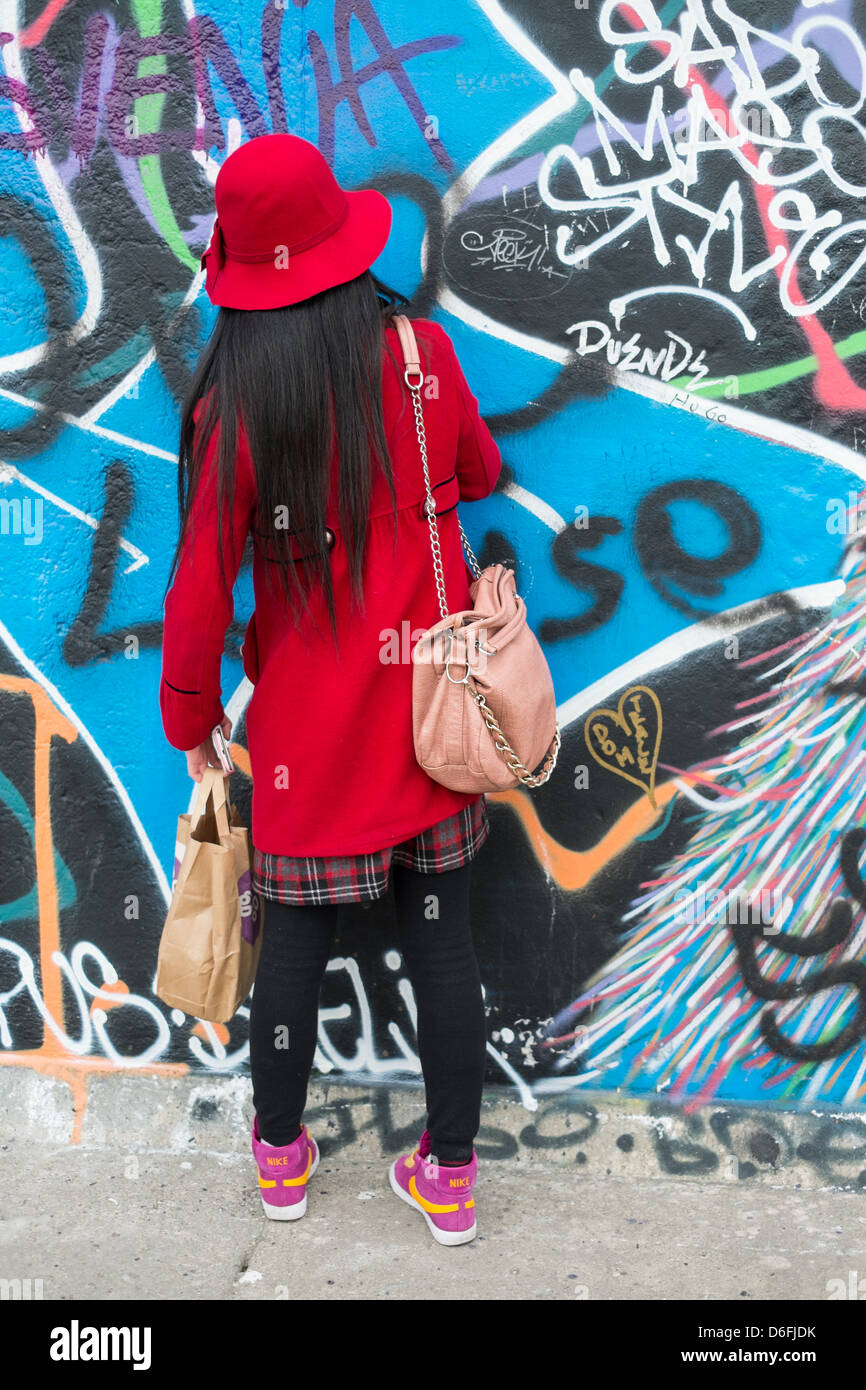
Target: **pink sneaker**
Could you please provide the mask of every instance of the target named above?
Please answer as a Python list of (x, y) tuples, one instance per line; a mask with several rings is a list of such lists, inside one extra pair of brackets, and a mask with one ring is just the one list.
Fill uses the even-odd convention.
[(452, 1246), (470, 1242), (476, 1236), (476, 1226), (473, 1190), (477, 1172), (477, 1157), (474, 1153), (470, 1162), (461, 1166), (441, 1166), (429, 1160), (431, 1142), (429, 1133), (425, 1130), (417, 1148), (409, 1155), (400, 1156), (391, 1166), (389, 1177), (392, 1190), (410, 1206), (422, 1213), (435, 1240), (442, 1245)]
[(307, 1207), (306, 1182), (316, 1171), (319, 1161), (319, 1150), (305, 1124), (295, 1143), (281, 1147), (265, 1145), (261, 1142), (256, 1116), (252, 1131), (252, 1151), (257, 1163), (260, 1193), (266, 1216), (276, 1220), (294, 1220), (304, 1216)]

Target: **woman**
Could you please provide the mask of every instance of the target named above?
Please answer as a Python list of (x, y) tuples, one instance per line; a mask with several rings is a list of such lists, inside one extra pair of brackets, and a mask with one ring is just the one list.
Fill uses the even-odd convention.
[[(469, 917), (471, 864), (489, 834), (484, 796), (453, 791), (430, 779), (414, 759), (411, 644), (440, 618), (419, 448), (393, 313), (404, 299), (369, 273), (390, 232), (391, 206), (376, 190), (345, 192), (314, 145), (292, 135), (253, 138), (226, 159), (215, 182), (217, 222), (205, 257), (207, 293), (221, 313), (193, 380), (182, 414), (179, 474), (181, 529), (165, 604), (160, 704), (168, 742), (186, 752), (192, 778), (218, 764), (210, 737), (217, 723), (230, 735), (220, 693), (220, 666), (233, 586), (252, 531), (255, 608), (243, 645), (243, 668), (255, 687), (245, 717), (252, 778), (253, 886), (263, 900), (263, 940), (249, 1023), (254, 1111), (252, 1141), (265, 1213), (282, 1221), (301, 1217), (320, 1153), (302, 1118), (316, 1043), (318, 1002), (340, 903), (368, 901), (393, 891), (404, 965), (413, 985), (429, 1122), (416, 1148), (391, 1165), (393, 1190), (422, 1215), (440, 1244), (463, 1244), (476, 1234), (473, 1188), (486, 1046), (485, 1012)], [(495, 485), (502, 462), (442, 327), (421, 318), (414, 322), (425, 378), (423, 406), (447, 600), (451, 611), (471, 607), (468, 570), (459, 539), (456, 502), (486, 497)]]

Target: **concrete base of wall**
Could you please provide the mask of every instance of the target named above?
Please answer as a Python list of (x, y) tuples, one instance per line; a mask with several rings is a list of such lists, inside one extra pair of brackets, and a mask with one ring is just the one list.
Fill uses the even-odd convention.
[[(536, 1111), (529, 1111), (512, 1092), (491, 1089), (485, 1093), (477, 1151), (482, 1160), (579, 1165), (584, 1176), (657, 1177), (809, 1188), (866, 1189), (866, 1115), (828, 1110), (793, 1112), (714, 1104), (687, 1113), (661, 1100), (627, 1098), (609, 1094), (571, 1093), (539, 1099)], [(86, 1087), (30, 1068), (7, 1065), (0, 1070), (0, 1109), (6, 1134), (19, 1140), (175, 1153), (247, 1153), (252, 1113), (249, 1077), (234, 1075), (153, 1076), (113, 1070), (88, 1076)], [(305, 1116), (326, 1157), (347, 1151), (364, 1159), (396, 1153), (415, 1144), (423, 1127), (424, 1093), (416, 1083), (313, 1080)]]

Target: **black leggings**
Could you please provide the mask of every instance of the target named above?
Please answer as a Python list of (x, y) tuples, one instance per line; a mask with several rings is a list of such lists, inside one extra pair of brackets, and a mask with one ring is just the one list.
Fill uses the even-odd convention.
[[(486, 1057), (486, 1022), (479, 970), (471, 932), (469, 904), (472, 862), (457, 869), (429, 875), (394, 864), (391, 870), (403, 964), (414, 990), (418, 1014), (417, 1033), (433, 1154), (445, 1162), (468, 1162), (480, 1124), (481, 1095)], [(270, 899), (265, 903), (262, 948), (251, 1005), (250, 1050), (253, 1096), (260, 1136), (279, 1147), (293, 1142), (299, 1135), (316, 1043), (320, 986), (330, 955), (339, 908), (335, 905), (291, 906)]]

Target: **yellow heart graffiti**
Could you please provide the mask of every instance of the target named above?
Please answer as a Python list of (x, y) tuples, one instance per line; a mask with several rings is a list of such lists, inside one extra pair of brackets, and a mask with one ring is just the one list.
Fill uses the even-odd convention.
[(652, 806), (656, 807), (654, 788), (662, 730), (662, 710), (655, 692), (646, 686), (638, 685), (629, 688), (622, 696), (616, 711), (609, 708), (599, 708), (588, 716), (585, 723), (585, 738), (589, 751), (599, 764), (645, 790)]

